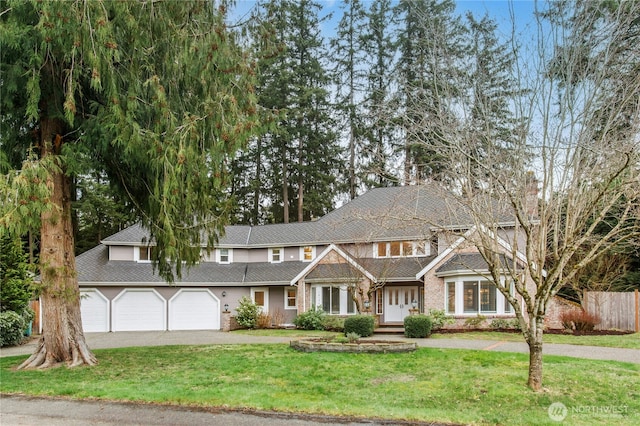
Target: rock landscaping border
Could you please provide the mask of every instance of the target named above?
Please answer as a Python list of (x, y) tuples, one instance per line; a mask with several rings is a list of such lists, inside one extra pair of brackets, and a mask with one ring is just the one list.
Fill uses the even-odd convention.
[(317, 339), (299, 339), (290, 342), (290, 347), (303, 352), (331, 352), (354, 353), (396, 353), (411, 352), (417, 350), (417, 345), (415, 342), (393, 341), (363, 341), (356, 343), (341, 343)]

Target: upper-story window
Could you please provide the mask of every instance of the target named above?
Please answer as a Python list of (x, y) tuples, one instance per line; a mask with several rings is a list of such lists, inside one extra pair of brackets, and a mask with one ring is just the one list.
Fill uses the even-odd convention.
[(153, 255), (155, 250), (155, 246), (146, 246), (142, 247), (138, 247), (138, 255), (136, 260), (139, 262), (151, 262), (153, 258)]
[(305, 247), (301, 247), (301, 253), (300, 257), (302, 261), (307, 262), (308, 262), (312, 261), (315, 257), (315, 246), (303, 246)]
[(284, 252), (283, 248), (271, 248), (270, 250), (270, 254), (269, 258), (271, 263), (279, 263), (283, 261)]
[(218, 248), (216, 252), (217, 254), (217, 261), (222, 264), (228, 264), (232, 262), (232, 249), (226, 248)]
[(375, 243), (374, 248), (374, 253), (377, 258), (391, 257), (424, 256), (426, 253), (424, 241), (395, 241), (393, 242), (383, 242)]

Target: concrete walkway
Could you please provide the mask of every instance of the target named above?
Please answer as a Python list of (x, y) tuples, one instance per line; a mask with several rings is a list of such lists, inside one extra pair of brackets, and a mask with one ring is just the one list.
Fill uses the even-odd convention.
[[(283, 343), (287, 344), (293, 339), (289, 337), (267, 336), (254, 336), (216, 331), (150, 331), (147, 332), (86, 333), (87, 344), (93, 349), (101, 349), (140, 346), (197, 345), (220, 344), (260, 344)], [(449, 338), (445, 339), (410, 339), (397, 335), (375, 335), (370, 339), (383, 340), (405, 340), (414, 341), (421, 347), (456, 349), (486, 350), (508, 352), (529, 353), (526, 343), (514, 342)], [(543, 349), (544, 355), (559, 355), (579, 358), (620, 361), (640, 364), (640, 349), (609, 348), (596, 346), (585, 346), (562, 344), (544, 344)], [(34, 339), (24, 345), (4, 348), (0, 349), (0, 357), (23, 355), (28, 355), (33, 352), (38, 340)]]

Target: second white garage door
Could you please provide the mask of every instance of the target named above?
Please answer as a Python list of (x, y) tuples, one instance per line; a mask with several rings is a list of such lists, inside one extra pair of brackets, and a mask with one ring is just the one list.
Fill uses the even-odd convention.
[(166, 330), (166, 300), (158, 293), (152, 289), (125, 289), (112, 301), (113, 311), (112, 331), (139, 331)]
[(209, 290), (203, 289), (181, 289), (169, 300), (169, 330), (220, 330), (220, 301)]

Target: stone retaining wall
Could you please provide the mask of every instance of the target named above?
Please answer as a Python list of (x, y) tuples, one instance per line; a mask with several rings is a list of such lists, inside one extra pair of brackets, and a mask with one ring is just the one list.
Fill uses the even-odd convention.
[(330, 352), (361, 353), (395, 353), (416, 351), (418, 345), (414, 342), (372, 342), (350, 343), (325, 342), (321, 341), (307, 340), (303, 339), (290, 342), (290, 346), (297, 350), (305, 352), (319, 352), (317, 351)]

